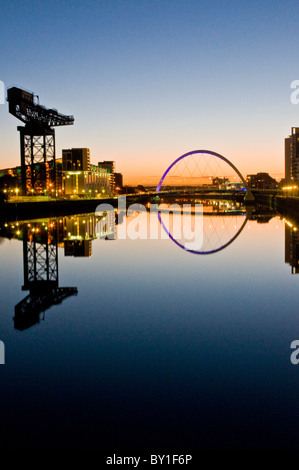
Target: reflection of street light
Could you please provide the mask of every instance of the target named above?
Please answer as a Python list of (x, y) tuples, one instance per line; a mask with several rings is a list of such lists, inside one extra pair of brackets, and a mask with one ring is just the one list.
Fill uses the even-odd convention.
[(284, 186), (282, 189), (285, 193), (283, 194), (287, 197), (293, 197), (298, 195), (298, 189), (297, 185), (292, 185), (288, 186)]

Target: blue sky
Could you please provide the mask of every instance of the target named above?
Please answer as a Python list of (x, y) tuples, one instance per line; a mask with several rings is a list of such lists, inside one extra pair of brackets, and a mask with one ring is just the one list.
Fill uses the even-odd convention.
[[(281, 177), (284, 170), (284, 139), (290, 132), (291, 126), (299, 126), (299, 106), (290, 102), (290, 83), (299, 78), (297, 51), (299, 32), (297, 21), (299, 6), (298, 1), (182, 1), (109, 0), (103, 1), (5, 1), (1, 1), (0, 35), (1, 40), (0, 77), (6, 87), (15, 85), (32, 91), (39, 95), (41, 104), (56, 108), (62, 113), (75, 115), (75, 125), (56, 129), (56, 156), (61, 157), (61, 148), (90, 147), (92, 163), (105, 159), (115, 159), (117, 169), (129, 182), (147, 176), (161, 176), (171, 162), (184, 153), (197, 149), (208, 149), (219, 153), (230, 159), (244, 174), (265, 171)], [(1, 139), (0, 144), (0, 168), (19, 164), (19, 138), (16, 127), (21, 123), (9, 115), (6, 103), (0, 106)]]

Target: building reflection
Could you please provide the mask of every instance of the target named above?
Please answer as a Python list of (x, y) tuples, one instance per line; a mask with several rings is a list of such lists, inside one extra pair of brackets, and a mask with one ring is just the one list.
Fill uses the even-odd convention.
[[(59, 287), (59, 281), (58, 256), (59, 248), (63, 249), (64, 256), (83, 257), (92, 257), (92, 240), (99, 238), (106, 240), (115, 239), (116, 226), (124, 222), (125, 212), (119, 212), (115, 210), (101, 212), (50, 218), (6, 223), (0, 228), (0, 235), (7, 238), (19, 239), (23, 244), (24, 291), (29, 291), (28, 295), (15, 305), (14, 324), (15, 328), (21, 330), (28, 328), (44, 319), (46, 310), (72, 296), (77, 295), (78, 291), (77, 287)], [(200, 254), (215, 253), (227, 247), (239, 236), (248, 220), (254, 220), (258, 223), (267, 223), (273, 217), (278, 215), (275, 211), (256, 206), (249, 210), (241, 204), (235, 201), (203, 201), (199, 200), (193, 201), (176, 200), (175, 202), (196, 202), (204, 205), (205, 212), (204, 237), (205, 246)], [(286, 226), (286, 248), (285, 259), (292, 267), (293, 274), (299, 272), (299, 240), (297, 228), (290, 224)]]
[(92, 253), (92, 241), (96, 238), (113, 239), (115, 234), (115, 226), (118, 220), (114, 211), (108, 211), (96, 216), (94, 213), (80, 215), (5, 223), (0, 229), (1, 237), (19, 239), (23, 244), (23, 264), (24, 278), (23, 291), (29, 291), (28, 295), (16, 304), (14, 314), (14, 327), (19, 330), (25, 330), (38, 323), (45, 318), (45, 311), (52, 306), (60, 303), (65, 299), (78, 293), (77, 287), (59, 287), (59, 280), (58, 257), (59, 248), (64, 248), (64, 256), (85, 257), (90, 257)]
[(64, 254), (65, 256), (84, 257), (90, 257), (92, 254), (92, 240), (96, 238), (95, 231), (96, 221), (94, 216), (84, 215), (79, 216), (65, 217), (63, 220), (63, 236)]
[(298, 223), (293, 223), (295, 222), (287, 219), (284, 219), (285, 225), (285, 262), (291, 266), (291, 274), (299, 274), (299, 234)]
[(85, 257), (90, 257), (92, 254), (92, 241), (96, 238), (115, 238), (115, 211), (109, 211), (99, 216), (95, 216), (94, 214), (87, 214), (68, 217), (65, 217), (63, 221), (64, 225), (63, 243), (64, 247), (64, 256)]

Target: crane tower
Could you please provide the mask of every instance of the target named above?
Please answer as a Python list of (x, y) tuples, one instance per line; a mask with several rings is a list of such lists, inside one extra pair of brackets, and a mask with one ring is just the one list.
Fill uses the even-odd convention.
[(22, 195), (45, 194), (56, 194), (56, 176), (55, 153), (55, 131), (54, 127), (74, 124), (74, 116), (61, 114), (55, 109), (49, 109), (39, 104), (39, 98), (37, 95), (16, 87), (12, 87), (7, 90), (7, 100), (9, 104), (9, 113), (13, 115), (26, 125), (17, 127), (20, 134), (21, 173), (22, 185)]

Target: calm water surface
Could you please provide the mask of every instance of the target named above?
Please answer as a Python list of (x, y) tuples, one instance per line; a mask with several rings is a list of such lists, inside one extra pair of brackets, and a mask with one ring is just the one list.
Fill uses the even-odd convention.
[[(1, 397), (0, 407), (1, 449), (94, 449), (107, 452), (141, 451), (187, 453), (203, 450), (299, 450), (299, 367), (290, 362), (290, 343), (299, 337), (299, 274), (292, 274), (291, 259), (296, 259), (297, 233), (278, 216), (263, 220), (249, 220), (234, 241), (214, 254), (200, 255), (184, 251), (169, 238), (154, 240), (90, 239), (91, 225), (82, 240), (80, 231), (84, 224), (93, 224), (95, 220), (85, 216), (33, 222), (26, 228), (11, 224), (1, 228), (1, 299), (0, 338), (5, 344), (5, 365), (0, 365)], [(57, 233), (58, 287), (77, 287), (77, 293), (35, 315), (15, 315), (15, 306), (30, 293), (24, 289), (24, 244), (36, 240), (36, 249), (45, 243), (43, 232)], [(223, 220), (216, 226), (212, 218), (204, 227), (221, 246)], [(223, 229), (231, 237), (241, 226), (245, 216), (241, 214), (232, 219)], [(32, 296), (39, 296), (32, 287)]]

